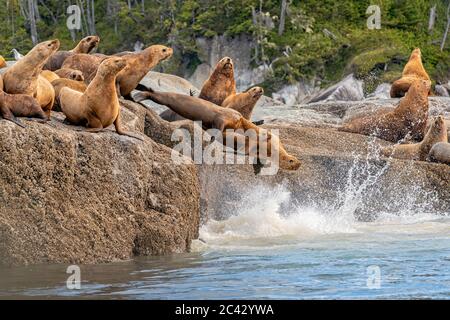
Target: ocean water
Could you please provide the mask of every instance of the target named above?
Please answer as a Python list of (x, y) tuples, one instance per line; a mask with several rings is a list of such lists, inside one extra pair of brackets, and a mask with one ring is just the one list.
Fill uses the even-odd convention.
[[(419, 299), (450, 299), (450, 212), (435, 212), (425, 203), (417, 200), (426, 198), (436, 202), (432, 194), (424, 197), (429, 192), (418, 187), (401, 199), (402, 210), (394, 212), (379, 212), (375, 219), (369, 222), (358, 221), (356, 212), (365, 210), (362, 200), (385, 172), (388, 166), (374, 171), (369, 162), (356, 161), (349, 171), (347, 180), (336, 201), (324, 207), (306, 206), (282, 184), (274, 186), (260, 185), (248, 190), (225, 218), (211, 219), (201, 227), (199, 240), (194, 241), (191, 253), (159, 257), (149, 257), (100, 265), (80, 265), (81, 284), (79, 289), (68, 289), (67, 282), (70, 275), (67, 271), (68, 265), (43, 265), (0, 269), (0, 299), (10, 298), (149, 299)], [(373, 150), (371, 157), (377, 157), (378, 150)]]

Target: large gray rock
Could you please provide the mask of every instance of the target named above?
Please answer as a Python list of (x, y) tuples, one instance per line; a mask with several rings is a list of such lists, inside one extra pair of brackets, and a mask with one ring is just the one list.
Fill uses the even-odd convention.
[[(47, 124), (25, 121), (27, 128), (23, 129), (7, 121), (0, 120), (0, 254), (0, 264), (9, 265), (47, 263), (99, 263), (131, 258), (138, 255), (153, 255), (189, 251), (191, 240), (197, 237), (199, 222), (199, 188), (196, 168), (193, 164), (174, 165), (171, 159), (171, 149), (154, 141), (142, 134), (144, 141), (118, 135), (112, 130), (97, 134), (82, 132), (80, 128), (63, 124), (61, 114), (53, 113), (52, 121)], [(122, 108), (122, 117), (126, 129), (144, 133), (147, 110), (134, 104)]]
[(448, 89), (444, 86), (442, 85), (436, 85), (435, 87), (435, 91), (437, 96), (448, 97), (450, 96), (449, 93)]
[(362, 81), (356, 79), (352, 73), (338, 83), (330, 87), (323, 90), (313, 97), (308, 101), (310, 103), (324, 101), (359, 101), (364, 99), (363, 85)]
[(376, 88), (374, 92), (367, 96), (369, 97), (366, 98), (373, 100), (386, 99), (390, 99), (390, 93), (391, 87), (392, 85), (388, 83), (382, 83)]

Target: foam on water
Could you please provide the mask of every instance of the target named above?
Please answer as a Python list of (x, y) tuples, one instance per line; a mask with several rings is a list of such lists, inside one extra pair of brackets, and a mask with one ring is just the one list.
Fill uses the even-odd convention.
[[(235, 249), (262, 248), (298, 244), (304, 241), (331, 236), (335, 239), (342, 239), (357, 235), (363, 240), (369, 238), (374, 235), (389, 234), (399, 235), (404, 234), (448, 234), (450, 230), (450, 221), (447, 213), (429, 211), (426, 204), (421, 203), (419, 199), (423, 199), (425, 195), (430, 201), (434, 200), (433, 194), (422, 189), (419, 185), (413, 186), (408, 194), (404, 194), (397, 202), (402, 208), (400, 212), (379, 212), (374, 221), (370, 222), (362, 222), (357, 219), (357, 210), (365, 210), (363, 200), (373, 186), (377, 186), (379, 180), (391, 165), (388, 161), (381, 169), (373, 160), (378, 158), (380, 148), (374, 143), (370, 143), (368, 156), (364, 160), (354, 154), (354, 163), (348, 173), (345, 186), (338, 194), (336, 201), (320, 209), (312, 207), (306, 207), (293, 198), (286, 186), (280, 185), (273, 187), (261, 184), (248, 189), (242, 200), (236, 203), (234, 212), (225, 220), (218, 220), (210, 219), (200, 230), (200, 241), (195, 242), (193, 246), (195, 251), (201, 251), (207, 248), (220, 248)], [(411, 169), (406, 166), (405, 170)]]

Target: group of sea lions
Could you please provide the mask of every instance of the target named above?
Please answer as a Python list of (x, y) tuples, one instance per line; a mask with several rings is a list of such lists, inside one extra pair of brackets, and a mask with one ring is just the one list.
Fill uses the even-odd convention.
[[(420, 48), (415, 48), (412, 53), (408, 62), (405, 66), (401, 78), (393, 83), (391, 90), (391, 97), (402, 97), (398, 105), (394, 110), (386, 109), (380, 109), (372, 114), (352, 119), (343, 125), (339, 130), (366, 135), (374, 136), (397, 144), (380, 150), (383, 156), (407, 160), (434, 161), (450, 164), (450, 148), (445, 120), (442, 115), (428, 122), (429, 98), (431, 91), (431, 81), (422, 63)], [(408, 140), (414, 143), (400, 144)]]
[[(59, 40), (52, 40), (39, 43), (27, 54), (23, 56), (0, 77), (0, 108), (2, 117), (24, 127), (15, 117), (37, 118), (44, 121), (50, 119), (51, 111), (61, 111), (69, 124), (85, 126), (87, 132), (99, 132), (113, 124), (117, 133), (142, 140), (139, 136), (124, 131), (121, 127), (119, 97), (129, 98), (132, 91), (137, 88), (143, 77), (160, 62), (172, 56), (174, 50), (162, 45), (153, 45), (138, 53), (124, 52), (109, 56), (92, 52), (100, 44), (100, 37), (90, 36), (81, 40), (74, 49), (67, 51), (58, 51), (60, 46)], [(203, 87), (199, 97), (195, 97), (191, 94), (159, 93), (149, 88), (137, 95), (138, 101), (149, 98), (172, 109), (178, 114), (188, 119), (202, 121), (204, 129), (218, 129), (226, 136), (226, 129), (243, 130), (253, 129), (260, 136), (266, 137), (268, 141), (275, 142), (276, 151), (268, 144), (268, 158), (275, 152), (279, 155), (279, 167), (289, 170), (297, 170), (300, 165), (299, 160), (286, 152), (276, 136), (266, 129), (261, 128), (250, 122), (252, 112), (258, 100), (263, 94), (263, 88), (255, 87), (243, 93), (236, 93), (232, 58), (225, 57), (218, 64), (215, 70)], [(259, 147), (260, 139), (256, 139)]]

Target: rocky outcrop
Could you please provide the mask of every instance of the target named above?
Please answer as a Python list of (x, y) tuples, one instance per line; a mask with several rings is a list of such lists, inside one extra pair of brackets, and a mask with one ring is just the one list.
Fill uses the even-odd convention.
[[(53, 112), (52, 121), (46, 125), (24, 120), (28, 128), (23, 129), (7, 121), (0, 120), (0, 246), (0, 264), (9, 265), (45, 263), (98, 263), (131, 258), (138, 255), (153, 255), (189, 251), (191, 240), (197, 237), (199, 222), (199, 187), (196, 167), (192, 164), (175, 166), (171, 160), (171, 149), (154, 141), (142, 134), (144, 141), (118, 135), (112, 130), (97, 134), (84, 133), (79, 128), (62, 124), (63, 116)], [(139, 105), (124, 103), (122, 118), (127, 129), (144, 133), (147, 110)]]
[(435, 88), (435, 92), (437, 96), (448, 97), (450, 96), (449, 93), (449, 92), (445, 86), (441, 85), (436, 85)]
[(356, 79), (352, 73), (338, 83), (328, 88), (323, 90), (309, 100), (308, 102), (311, 103), (323, 101), (358, 101), (364, 99), (363, 85), (362, 81)]

